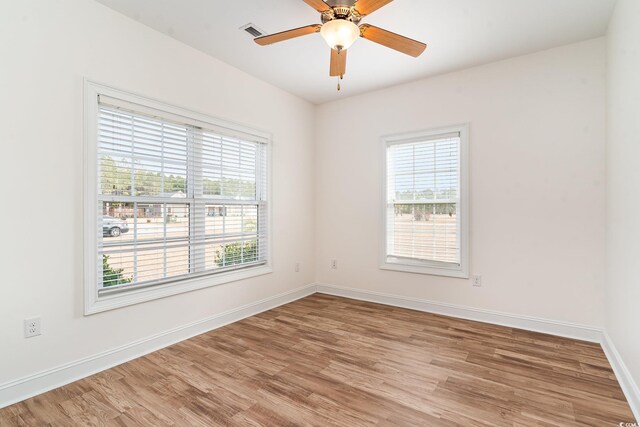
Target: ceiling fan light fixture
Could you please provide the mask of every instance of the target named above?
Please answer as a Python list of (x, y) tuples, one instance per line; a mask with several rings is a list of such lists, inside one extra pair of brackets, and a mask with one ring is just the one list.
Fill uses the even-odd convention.
[(335, 19), (323, 24), (321, 31), (321, 35), (330, 47), (339, 51), (348, 49), (360, 35), (360, 30), (358, 26), (349, 20), (343, 19)]

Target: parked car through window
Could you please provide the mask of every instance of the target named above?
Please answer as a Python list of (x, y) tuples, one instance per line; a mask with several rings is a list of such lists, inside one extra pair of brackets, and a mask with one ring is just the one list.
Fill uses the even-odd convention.
[(124, 233), (126, 233), (130, 230), (126, 221), (121, 219), (109, 216), (103, 216), (103, 237), (117, 237)]

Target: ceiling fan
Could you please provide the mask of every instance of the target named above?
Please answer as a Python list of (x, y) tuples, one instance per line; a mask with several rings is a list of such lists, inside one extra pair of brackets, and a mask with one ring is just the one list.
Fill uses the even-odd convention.
[[(354, 43), (357, 38), (361, 37), (395, 50), (414, 57), (420, 56), (426, 48), (426, 44), (368, 24), (358, 25), (363, 18), (394, 0), (325, 0), (302, 0), (320, 13), (322, 24), (315, 24), (269, 35), (255, 38), (255, 42), (261, 46), (268, 45), (298, 37), (319, 32), (331, 49), (330, 76), (342, 79), (346, 71), (346, 51)], [(337, 88), (340, 90), (340, 83)]]

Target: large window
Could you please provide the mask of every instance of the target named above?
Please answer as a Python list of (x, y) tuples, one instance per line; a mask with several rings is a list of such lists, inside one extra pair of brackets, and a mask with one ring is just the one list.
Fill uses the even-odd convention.
[(385, 184), (385, 205), (384, 210), (385, 230), (382, 268), (403, 271), (459, 277), (468, 277), (468, 242), (467, 175), (467, 126), (460, 126), (418, 133), (384, 138), (386, 179)]
[(238, 126), (89, 83), (87, 87), (87, 186), (95, 191), (89, 191), (86, 223), (87, 243), (87, 312), (93, 312), (265, 273), (268, 266), (267, 136)]

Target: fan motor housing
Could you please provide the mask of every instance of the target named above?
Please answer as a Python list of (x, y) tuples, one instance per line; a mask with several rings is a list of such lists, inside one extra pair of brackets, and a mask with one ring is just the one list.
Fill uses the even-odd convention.
[[(321, 20), (323, 24), (336, 19), (342, 19), (350, 21), (357, 25), (360, 21), (361, 17), (353, 5), (355, 1), (337, 0), (333, 2), (327, 2), (332, 8), (326, 11), (321, 14)], [(335, 3), (337, 5), (332, 5), (331, 3)], [(352, 3), (350, 4), (344, 4), (346, 3)]]
[(326, 0), (325, 3), (329, 6), (333, 8), (339, 6), (352, 7), (356, 4), (356, 0)]

